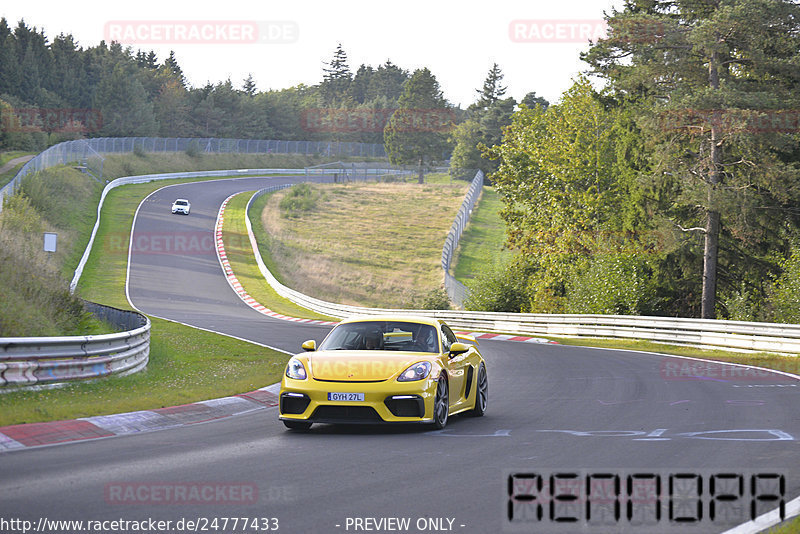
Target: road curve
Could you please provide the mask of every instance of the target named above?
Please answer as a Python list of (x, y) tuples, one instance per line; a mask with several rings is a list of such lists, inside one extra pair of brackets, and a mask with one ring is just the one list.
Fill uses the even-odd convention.
[[(286, 431), (273, 408), (199, 425), (57, 446), (18, 450), (0, 454), (0, 518), (79, 520), (172, 521), (172, 532), (179, 521), (233, 518), (278, 518), (280, 533), (355, 532), (354, 526), (398, 527), (387, 518), (410, 518), (410, 528), (374, 530), (412, 532), (436, 529), (468, 533), (512, 531), (539, 532), (566, 531), (552, 520), (507, 524), (507, 477), (509, 471), (598, 470), (605, 472), (697, 472), (708, 478), (713, 471), (779, 473), (785, 476), (787, 502), (800, 492), (800, 382), (785, 376), (697, 365), (687, 368), (687, 360), (650, 354), (550, 345), (487, 341), (480, 343), (489, 368), (490, 406), (485, 418), (453, 418), (444, 432), (427, 432), (414, 428), (358, 428), (317, 425), (306, 435)], [(233, 192), (251, 190), (292, 178), (253, 178), (178, 185), (159, 190), (141, 205), (134, 230), (128, 293), (133, 304), (143, 312), (222, 332), (293, 352), (304, 339), (324, 337), (327, 327), (291, 323), (265, 317), (243, 304), (229, 287), (212, 250), (153, 250), (166, 247), (164, 235), (202, 238), (212, 230), (219, 204)], [(178, 196), (192, 200), (190, 217), (170, 216), (169, 205)], [(209, 499), (184, 500), (177, 496), (214, 486)], [(622, 523), (585, 532), (643, 532)], [(684, 526), (680, 532), (718, 532), (724, 529), (706, 521), (700, 529)], [(662, 518), (654, 531), (677, 531)], [(243, 532), (229, 527), (209, 532)]]

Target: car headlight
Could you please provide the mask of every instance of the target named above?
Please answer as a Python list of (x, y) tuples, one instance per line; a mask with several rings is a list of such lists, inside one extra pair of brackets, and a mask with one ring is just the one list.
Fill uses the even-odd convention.
[(286, 376), (293, 379), (301, 380), (305, 380), (307, 376), (306, 370), (302, 363), (299, 359), (293, 357), (287, 364), (286, 372)]
[(399, 381), (415, 381), (427, 378), (431, 370), (431, 362), (424, 361), (413, 364), (400, 374), (397, 379)]

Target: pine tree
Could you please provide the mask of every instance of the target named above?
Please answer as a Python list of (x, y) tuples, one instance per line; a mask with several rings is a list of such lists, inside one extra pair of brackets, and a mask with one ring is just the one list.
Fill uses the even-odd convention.
[(251, 97), (255, 95), (256, 91), (256, 86), (255, 82), (251, 73), (249, 73), (247, 78), (243, 81), (243, 91), (246, 95)]
[(784, 227), (796, 229), (799, 175), (797, 130), (780, 131), (781, 115), (800, 106), (800, 5), (789, 0), (627, 0), (622, 11), (613, 11), (608, 17), (609, 37), (598, 41), (584, 56), (596, 73), (606, 78), (617, 93), (635, 100), (641, 111), (637, 119), (651, 143), (653, 171), (649, 178), (656, 187), (674, 192), (663, 214), (688, 235), (703, 235), (701, 318), (715, 318), (719, 271), (730, 286), (755, 275), (766, 278), (766, 256)]
[(186, 82), (183, 72), (176, 59), (174, 51), (170, 51), (168, 58), (164, 61), (163, 68), (168, 73), (176, 77), (176, 78), (181, 84), (185, 86)]
[(479, 96), (478, 100), (474, 106), (478, 109), (485, 109), (504, 96), (508, 88), (501, 85), (503, 77), (502, 71), (496, 62), (489, 71), (481, 89), (476, 90)]
[(334, 107), (346, 103), (348, 90), (352, 79), (352, 75), (347, 62), (347, 55), (340, 42), (331, 60), (327, 65), (327, 68), (323, 68), (323, 80), (320, 86), (320, 92), (322, 100), (322, 105)]

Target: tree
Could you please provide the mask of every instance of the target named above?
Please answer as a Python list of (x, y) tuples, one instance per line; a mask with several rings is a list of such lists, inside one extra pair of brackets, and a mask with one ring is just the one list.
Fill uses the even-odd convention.
[(384, 130), (384, 142), (387, 154), (391, 162), (397, 164), (418, 164), (418, 183), (424, 183), (424, 163), (442, 159), (443, 153), (447, 147), (447, 132), (452, 127), (451, 118), (451, 111), (441, 92), (438, 82), (428, 69), (417, 69), (406, 84), (403, 92), (398, 101), (398, 108), (392, 115)]
[(382, 97), (392, 102), (396, 102), (403, 93), (404, 84), (409, 80), (409, 72), (395, 65), (388, 58), (385, 63), (377, 68), (372, 76), (370, 77), (367, 95), (367, 99), (371, 100)]
[(142, 85), (122, 63), (114, 66), (112, 71), (104, 75), (97, 87), (94, 99), (94, 106), (101, 111), (103, 124), (101, 131), (103, 135), (120, 137), (127, 136), (143, 136), (154, 135), (159, 129), (153, 109), (153, 104), (148, 98), (147, 93)]
[(514, 114), (512, 124), (506, 129), (502, 144), (488, 150), (488, 155), (500, 161), (499, 169), (492, 176), (504, 205), (501, 216), (506, 222), (508, 247), (516, 252), (529, 268), (530, 312), (564, 312), (569, 284), (576, 272), (588, 270), (594, 256), (616, 248), (615, 239), (621, 230), (626, 209), (623, 203), (631, 194), (618, 178), (617, 159), (617, 138), (614, 128), (615, 115), (607, 110), (586, 79), (580, 77), (563, 96), (561, 102), (548, 108), (522, 108)]
[(159, 119), (159, 134), (165, 137), (184, 137), (191, 123), (189, 113), (191, 109), (188, 92), (182, 84), (173, 76), (166, 80), (154, 102), (155, 112)]
[(775, 219), (788, 219), (796, 229), (797, 182), (800, 178), (797, 137), (770, 126), (760, 126), (779, 117), (784, 109), (798, 109), (800, 80), (800, 5), (790, 0), (627, 0), (622, 11), (614, 11), (607, 17), (610, 32), (584, 55), (596, 73), (606, 78), (615, 90), (644, 103), (638, 121), (652, 141), (653, 173), (649, 178), (675, 190), (674, 207), (666, 214), (679, 229), (703, 234), (701, 318), (715, 318), (719, 272), (723, 272), (723, 282), (735, 283), (751, 269), (770, 270), (762, 258), (772, 233), (781, 226)]
[(482, 158), (482, 153), (478, 146), (484, 139), (480, 124), (475, 119), (469, 119), (455, 126), (451, 134), (451, 141), (455, 145), (450, 160), (450, 174), (457, 179), (469, 180), (474, 177), (475, 171), (490, 161)]
[(168, 58), (164, 62), (162, 69), (168, 73), (174, 76), (181, 84), (185, 86), (186, 82), (184, 75), (181, 68), (178, 63), (174, 51), (170, 51)]
[(323, 68), (323, 81), (320, 85), (320, 94), (323, 106), (337, 106), (346, 102), (348, 90), (352, 79), (352, 75), (347, 62), (347, 54), (339, 43), (327, 68)]
[(508, 88), (501, 85), (503, 74), (497, 63), (494, 63), (489, 71), (481, 89), (476, 90), (479, 96), (478, 101), (473, 105), (475, 109), (486, 109), (504, 96)]
[(478, 100), (468, 108), (469, 118), (453, 131), (451, 140), (455, 145), (450, 164), (450, 174), (461, 179), (470, 179), (476, 168), (482, 170), (487, 177), (497, 169), (497, 163), (481, 156), (483, 150), (501, 142), (503, 128), (509, 125), (516, 103), (513, 98), (501, 99), (508, 88), (499, 86), (503, 76), (496, 62), (489, 72), (481, 89), (476, 90), (479, 96)]
[(522, 99), (519, 104), (532, 108), (538, 105), (545, 109), (549, 106), (549, 102), (543, 97), (537, 96), (535, 92), (529, 92)]
[(256, 86), (255, 82), (251, 73), (249, 73), (247, 78), (244, 80), (243, 87), (243, 91), (246, 95), (251, 97), (255, 95), (256, 91)]
[[(16, 46), (16, 42), (13, 36), (9, 34), (5, 38), (1, 37), (4, 32), (0, 31), (0, 69), (1, 76), (0, 77), (0, 94), (17, 94), (20, 76), (19, 69), (19, 63)], [(5, 22), (4, 18), (0, 22)]]

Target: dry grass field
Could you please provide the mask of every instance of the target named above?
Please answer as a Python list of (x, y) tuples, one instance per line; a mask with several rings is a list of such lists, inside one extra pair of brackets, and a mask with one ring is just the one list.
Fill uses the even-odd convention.
[(442, 247), (468, 187), (468, 183), (458, 181), (451, 183), (404, 183), (328, 184), (311, 186), (310, 201), (306, 202), (303, 209), (288, 213), (280, 207), (282, 201), (292, 190), (285, 190), (271, 196), (261, 214), (261, 221), (269, 236), (269, 254), (278, 271), (276, 275), (288, 286), (321, 299), (347, 304), (377, 307), (412, 308), (441, 287), (443, 275), (440, 265)]

